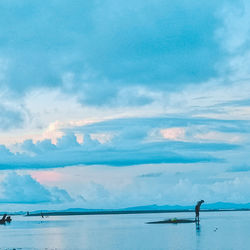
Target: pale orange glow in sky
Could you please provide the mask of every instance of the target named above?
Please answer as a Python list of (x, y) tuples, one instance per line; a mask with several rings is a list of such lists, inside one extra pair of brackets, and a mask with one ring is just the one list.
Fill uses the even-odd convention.
[(48, 183), (52, 183), (61, 181), (62, 179), (62, 174), (53, 170), (54, 171), (35, 171), (31, 173), (31, 176), (39, 182), (44, 184)]

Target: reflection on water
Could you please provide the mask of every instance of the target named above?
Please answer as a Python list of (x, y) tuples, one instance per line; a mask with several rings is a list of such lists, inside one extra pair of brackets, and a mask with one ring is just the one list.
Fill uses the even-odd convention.
[(201, 234), (200, 236), (201, 232), (201, 225), (196, 223), (196, 248), (194, 249), (199, 250), (201, 250), (200, 245), (200, 238)]
[(196, 229), (197, 235), (200, 231), (200, 226), (201, 228), (200, 223), (196, 223)]
[(11, 249), (15, 248), (30, 249), (64, 249), (113, 250), (159, 250), (163, 249), (180, 250), (190, 250), (194, 249), (199, 250), (226, 250), (230, 249), (235, 250), (248, 250), (250, 243), (250, 212), (202, 212), (200, 225), (193, 223), (179, 224), (146, 224), (146, 222), (152, 221), (163, 220), (169, 218), (192, 218), (193, 214), (189, 213), (149, 214), (123, 215), (99, 215), (77, 216), (63, 216), (43, 218), (17, 216), (13, 217), (13, 222), (9, 225), (0, 225), (0, 249)]

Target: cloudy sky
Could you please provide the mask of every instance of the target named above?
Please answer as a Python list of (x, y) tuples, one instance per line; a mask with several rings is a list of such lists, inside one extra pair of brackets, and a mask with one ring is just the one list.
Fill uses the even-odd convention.
[(0, 6), (0, 210), (37, 209), (57, 209), (74, 207), (95, 208), (118, 208), (150, 204), (189, 205), (201, 198), (210, 203), (219, 201), (245, 203), (250, 202), (250, 165), (249, 161), (250, 139), (250, 3), (246, 0), (209, 1), (181, 0), (127, 0), (77, 0), (73, 1), (51, 0), (38, 1), (30, 0), (1, 0)]

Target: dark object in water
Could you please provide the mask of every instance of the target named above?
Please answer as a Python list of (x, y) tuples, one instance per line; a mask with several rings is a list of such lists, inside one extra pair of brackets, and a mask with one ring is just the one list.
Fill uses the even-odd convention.
[(11, 217), (9, 216), (8, 215), (5, 221), (9, 223), (12, 221)]
[(5, 224), (7, 215), (8, 214), (4, 214), (2, 218), (1, 220), (0, 218), (0, 224)]
[(147, 222), (147, 224), (166, 224), (166, 223), (170, 224), (185, 223), (195, 223), (196, 221), (197, 220), (189, 219), (179, 219), (175, 218), (173, 219), (169, 219), (161, 221)]
[(12, 219), (11, 218), (10, 216), (7, 216), (7, 214), (4, 214), (2, 218), (1, 220), (0, 218), (0, 224), (5, 224), (6, 222), (10, 223)]

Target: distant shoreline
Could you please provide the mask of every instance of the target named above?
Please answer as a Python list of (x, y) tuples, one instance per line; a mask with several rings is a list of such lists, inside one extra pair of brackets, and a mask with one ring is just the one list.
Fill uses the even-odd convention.
[[(128, 214), (140, 214), (159, 213), (175, 213), (188, 212), (192, 213), (195, 211), (193, 210), (133, 210), (127, 211), (123, 210), (115, 211), (110, 210), (112, 211), (90, 211), (82, 212), (84, 211), (74, 212), (45, 212), (35, 213), (31, 213), (28, 215), (24, 215), (27, 216), (42, 216), (40, 215), (47, 216), (59, 216), (78, 215), (101, 215)], [(204, 209), (199, 212), (225, 212), (232, 211), (230, 212), (237, 211), (250, 211), (250, 209)]]

